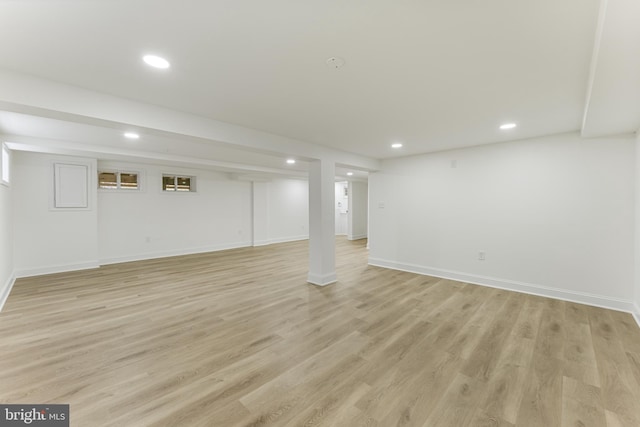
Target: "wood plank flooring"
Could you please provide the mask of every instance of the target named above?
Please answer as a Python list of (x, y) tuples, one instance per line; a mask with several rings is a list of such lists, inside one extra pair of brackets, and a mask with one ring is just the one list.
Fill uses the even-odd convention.
[(70, 403), (72, 426), (456, 426), (598, 426), (640, 426), (640, 329), (628, 314), (566, 302), (368, 266), (365, 241), (337, 240), (339, 283), (323, 288), (306, 284), (307, 241), (106, 266), (99, 269), (18, 280), (0, 316), (0, 403)]

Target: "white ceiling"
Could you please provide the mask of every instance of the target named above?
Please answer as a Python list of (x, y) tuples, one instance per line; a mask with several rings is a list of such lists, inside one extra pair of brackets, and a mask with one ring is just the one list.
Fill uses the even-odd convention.
[(591, 76), (582, 132), (584, 136), (600, 136), (638, 131), (640, 126), (640, 0), (609, 0), (603, 2), (598, 26), (595, 50), (592, 61)]
[[(295, 160), (295, 164), (287, 164), (285, 157), (257, 152), (210, 140), (202, 140), (158, 132), (149, 133), (138, 129), (104, 127), (4, 111), (0, 111), (0, 128), (4, 130), (3, 140), (10, 148), (27, 151), (64, 154), (81, 156), (92, 154), (103, 160), (115, 160), (141, 163), (168, 164), (172, 165), (179, 164), (192, 167), (211, 168), (253, 179), (264, 179), (282, 176), (306, 178), (310, 164), (304, 159), (287, 156)], [(336, 179), (367, 180), (367, 172), (352, 168), (337, 166), (336, 171)], [(134, 131), (141, 137), (136, 140), (123, 138), (124, 130)]]
[[(32, 145), (67, 147), (70, 151), (76, 148), (82, 152), (82, 145), (92, 145), (96, 151), (103, 147), (110, 149), (103, 149), (103, 157), (120, 158), (124, 155), (138, 152), (143, 153), (154, 153), (158, 159), (162, 154), (168, 157), (181, 156), (186, 153), (193, 157), (207, 161), (218, 161), (222, 159), (231, 166), (239, 165), (260, 166), (267, 168), (282, 168), (285, 163), (284, 159), (264, 154), (237, 149), (227, 145), (211, 141), (201, 142), (163, 135), (150, 135), (142, 134), (138, 140), (131, 140), (123, 137), (124, 132), (114, 129), (33, 116), (10, 112), (0, 112), (0, 125), (5, 131), (5, 140), (10, 143), (28, 143)], [(298, 162), (294, 166), (287, 166), (294, 171), (307, 171), (306, 162)], [(19, 137), (28, 133), (31, 138)], [(136, 131), (138, 129), (126, 129)]]
[[(482, 0), (391, 0), (322, 1), (118, 0), (7, 0), (0, 2), (0, 69), (6, 70), (237, 125), (376, 159), (456, 148), (579, 130), (588, 136), (634, 132), (640, 125), (639, 33), (637, 0), (609, 0), (601, 5), (598, 0)], [(54, 121), (28, 122), (25, 114), (17, 124), (4, 112), (0, 133), (110, 145), (115, 135), (106, 137), (104, 127), (87, 125), (65, 127)], [(273, 167), (284, 158), (253, 153), (242, 160), (234, 150), (211, 141), (220, 159)], [(140, 56), (149, 53), (163, 55), (173, 63), (169, 70), (153, 70), (144, 65)], [(328, 68), (324, 61), (333, 55), (346, 60), (344, 68)], [(149, 132), (148, 138), (158, 137), (162, 144), (174, 145), (180, 138)], [(201, 157), (202, 140), (185, 147), (192, 157)], [(517, 129), (500, 132), (499, 124), (515, 121)], [(396, 140), (405, 143), (402, 150), (393, 150), (388, 146)], [(615, 112), (623, 107), (627, 115), (621, 120)]]

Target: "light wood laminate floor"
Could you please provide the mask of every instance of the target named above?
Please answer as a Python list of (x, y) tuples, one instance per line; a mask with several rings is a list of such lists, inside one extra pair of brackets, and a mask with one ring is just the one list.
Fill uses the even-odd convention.
[(0, 403), (70, 403), (72, 426), (385, 426), (640, 426), (640, 330), (629, 314), (490, 288), (367, 266), (365, 241), (337, 240), (339, 283), (323, 288), (306, 284), (307, 241), (106, 266), (100, 269), (18, 280), (0, 317)]

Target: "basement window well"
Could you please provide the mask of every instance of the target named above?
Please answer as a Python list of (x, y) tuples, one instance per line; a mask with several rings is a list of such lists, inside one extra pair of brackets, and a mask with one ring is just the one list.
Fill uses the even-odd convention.
[(100, 189), (115, 190), (139, 190), (140, 186), (139, 173), (135, 172), (105, 171), (100, 171), (98, 174), (98, 186)]
[(195, 192), (195, 177), (191, 176), (164, 175), (163, 175), (162, 180), (162, 185), (163, 191), (172, 192)]

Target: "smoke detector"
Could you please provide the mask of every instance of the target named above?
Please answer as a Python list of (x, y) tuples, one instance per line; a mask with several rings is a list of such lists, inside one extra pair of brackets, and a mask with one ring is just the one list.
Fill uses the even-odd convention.
[(339, 57), (331, 57), (326, 60), (326, 63), (329, 68), (338, 69), (344, 66), (345, 62), (345, 60)]

